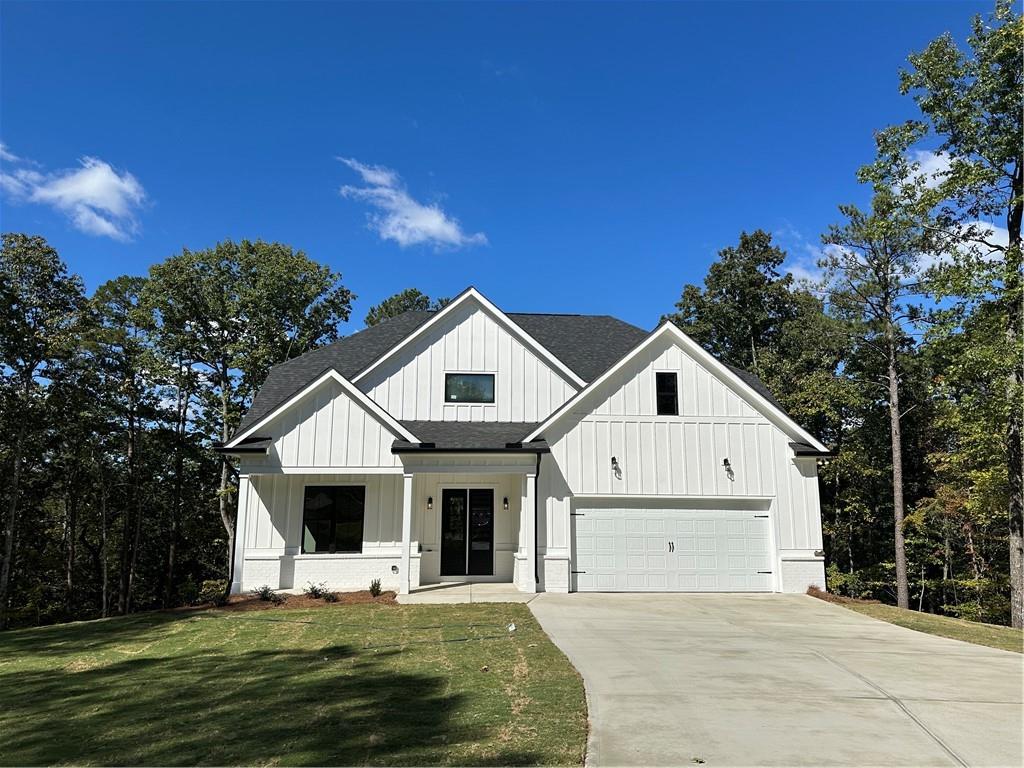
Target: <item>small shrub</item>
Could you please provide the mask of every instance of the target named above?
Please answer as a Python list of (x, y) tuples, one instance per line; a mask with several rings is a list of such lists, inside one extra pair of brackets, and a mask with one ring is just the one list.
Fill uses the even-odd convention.
[(323, 598), (327, 591), (325, 582), (321, 582), (317, 584), (310, 582), (308, 582), (303, 591), (308, 596), (315, 599)]
[(286, 602), (286, 595), (271, 591), (269, 597), (265, 599), (270, 601), (274, 605), (280, 605)]
[(269, 585), (265, 584), (257, 588), (251, 590), (251, 595), (256, 598), (262, 601), (269, 601), (273, 602), (273, 599), (276, 594), (272, 588)]
[(382, 593), (381, 580), (378, 578), (372, 580), (369, 587), (369, 591), (372, 597), (379, 597)]
[(181, 605), (193, 605), (199, 602), (199, 588), (194, 580), (190, 575), (184, 581), (178, 588), (178, 593)]
[(332, 603), (338, 602), (339, 598), (336, 592), (327, 592), (323, 595), (323, 599), (325, 602)]
[(199, 603), (212, 603), (217, 606), (221, 606), (227, 603), (226, 590), (227, 584), (225, 580), (204, 580), (199, 592)]

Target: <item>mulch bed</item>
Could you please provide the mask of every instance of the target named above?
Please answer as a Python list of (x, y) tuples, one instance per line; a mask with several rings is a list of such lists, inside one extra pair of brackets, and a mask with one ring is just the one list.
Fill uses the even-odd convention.
[(840, 604), (877, 604), (881, 601), (870, 599), (861, 599), (842, 596), (826, 592), (814, 586), (810, 586), (806, 593), (811, 596), (828, 602)]
[(371, 603), (380, 604), (397, 604), (395, 598), (396, 593), (391, 591), (383, 592), (378, 597), (373, 597), (368, 590), (354, 592), (335, 592), (337, 600), (333, 602), (329, 602), (321, 598), (313, 598), (305, 594), (291, 595), (282, 595), (285, 599), (284, 603), (277, 604), (247, 594), (232, 596), (227, 604), (219, 608), (222, 610), (236, 612), (256, 611), (274, 609), (307, 609)]

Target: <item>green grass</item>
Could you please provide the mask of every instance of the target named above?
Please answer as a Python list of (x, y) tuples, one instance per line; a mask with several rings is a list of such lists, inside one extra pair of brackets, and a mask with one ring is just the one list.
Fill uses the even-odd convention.
[(846, 608), (893, 624), (926, 633), (976, 644), (1020, 653), (1024, 652), (1024, 632), (1005, 626), (987, 624), (903, 609), (885, 604), (853, 601), (845, 601), (838, 604)]
[[(214, 610), (183, 614), (161, 613), (0, 633), (0, 764), (208, 765), (269, 764), (302, 765), (444, 765), (582, 764), (588, 723), (582, 681), (567, 659), (549, 640), (525, 606), (517, 604), (422, 606), (352, 605), (317, 609), (230, 613)], [(512, 635), (504, 627), (513, 620), (518, 628)]]

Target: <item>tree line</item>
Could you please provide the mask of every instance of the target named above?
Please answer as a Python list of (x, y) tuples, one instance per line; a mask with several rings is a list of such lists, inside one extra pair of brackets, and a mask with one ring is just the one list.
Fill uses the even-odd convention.
[[(1002, 2), (988, 18), (974, 18), (965, 51), (947, 34), (910, 58), (899, 87), (916, 104), (916, 115), (876, 133), (877, 156), (857, 173), (871, 197), (868, 206), (840, 205), (839, 220), (822, 238), (820, 279), (797, 281), (784, 270), (787, 255), (765, 230), (750, 230), (718, 254), (702, 285), (687, 285), (669, 318), (716, 355), (761, 377), (794, 418), (833, 447), (834, 456), (819, 470), (829, 590), (939, 613), (1021, 626), (1024, 619), (1024, 504), (1022, 500), (1022, 296), (1021, 18)], [(355, 297), (339, 275), (287, 245), (246, 240), (181, 252), (151, 267), (147, 276), (118, 276), (90, 294), (43, 237), (8, 232), (0, 250), (0, 463), (8, 481), (1, 486), (0, 627), (86, 618), (192, 603), (224, 589), (233, 557), (236, 472), (230, 460), (212, 449), (231, 435), (271, 366), (336, 339)], [(369, 310), (368, 327), (409, 309), (434, 310), (447, 303), (408, 288)]]

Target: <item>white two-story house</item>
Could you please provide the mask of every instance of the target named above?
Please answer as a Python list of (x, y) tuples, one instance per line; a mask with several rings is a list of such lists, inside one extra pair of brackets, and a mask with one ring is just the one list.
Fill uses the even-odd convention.
[(816, 463), (828, 449), (787, 415), (755, 376), (719, 362), (671, 323), (648, 332), (608, 316), (505, 313), (471, 287), (440, 311), (406, 313), (274, 367), (235, 436), (220, 449), (239, 458), (240, 475), (233, 592), (266, 584), (282, 590), (320, 581), (335, 589), (366, 589), (373, 578), (401, 594), (441, 582), (509, 582), (522, 591), (805, 591), (811, 584), (825, 586)]

